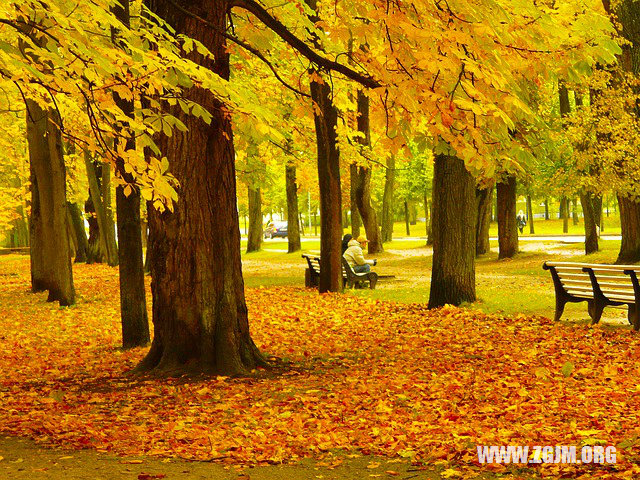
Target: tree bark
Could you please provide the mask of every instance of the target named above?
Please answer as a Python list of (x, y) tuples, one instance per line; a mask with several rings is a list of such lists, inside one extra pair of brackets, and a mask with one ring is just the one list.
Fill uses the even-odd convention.
[[(341, 197), (339, 155), (336, 130), (337, 124), (337, 110), (333, 104), (331, 87), (327, 81), (320, 82), (314, 78), (311, 82), (311, 97), (317, 108), (314, 108), (314, 118), (316, 134), (318, 174), (320, 193), (321, 238), (321, 255), (319, 289), (320, 293), (342, 291), (341, 239), (342, 235), (341, 221)], [(354, 209), (352, 209), (352, 229), (354, 222)]]
[(544, 200), (545, 214), (544, 212), (545, 218), (545, 220), (549, 220), (550, 219), (549, 210), (549, 205), (548, 198), (545, 198)]
[[(125, 185), (119, 184), (116, 188), (116, 198), (120, 299), (122, 343), (124, 349), (147, 345), (150, 341), (150, 337), (144, 278), (143, 247), (143, 233), (146, 241), (146, 223), (143, 231), (140, 215), (140, 191), (131, 174), (126, 171), (124, 159), (120, 157), (116, 159), (116, 173), (128, 186), (125, 191)], [(129, 0), (123, 0), (122, 4), (115, 4), (112, 8), (114, 15), (128, 28), (130, 24)], [(130, 118), (134, 118), (134, 101), (122, 98), (115, 92), (114, 99), (117, 106)], [(125, 150), (133, 150), (135, 146), (135, 139), (128, 135), (124, 145)], [(118, 30), (112, 29), (112, 40), (118, 45)], [(116, 138), (114, 144), (114, 151), (118, 152), (122, 139)]]
[(288, 229), (288, 253), (293, 253), (301, 250), (300, 228), (298, 202), (298, 187), (296, 181), (296, 167), (291, 164), (286, 166), (286, 189), (287, 207)]
[(477, 208), (475, 193), (475, 181), (471, 174), (467, 171), (463, 161), (455, 157), (440, 154), (435, 156), (434, 173), (434, 184), (432, 201), (433, 207), (433, 264), (429, 303), (429, 308), (435, 308), (448, 304), (458, 305), (464, 302), (472, 302), (476, 300), (475, 280), (475, 240)]
[(357, 194), (357, 187), (359, 180), (358, 169), (357, 165), (354, 163), (350, 165), (350, 193), (351, 231), (352, 237), (357, 238), (360, 234), (360, 230), (362, 222), (358, 209)]
[(430, 228), (430, 214), (429, 199), (428, 192), (425, 188), (424, 193), (424, 198), (423, 203), (424, 203), (425, 225), (425, 235), (428, 239)]
[(388, 242), (392, 241), (393, 237), (394, 215), (393, 217), (394, 204), (393, 200), (395, 185), (395, 156), (391, 153), (387, 160), (387, 168), (385, 174), (385, 182), (382, 209), (382, 228), (381, 233), (383, 242)]
[(595, 195), (591, 197), (592, 199), (592, 203), (594, 211), (596, 225), (600, 228), (600, 232), (604, 231), (604, 225), (602, 221), (602, 215), (603, 203), (601, 195)]
[(569, 199), (566, 197), (562, 197), (560, 207), (560, 214), (563, 220), (563, 233), (568, 233), (569, 229), (568, 225), (569, 215)]
[(263, 232), (263, 218), (261, 204), (261, 189), (250, 184), (249, 183), (248, 190), (249, 227), (246, 252), (249, 253), (259, 251), (261, 248)]
[(88, 243), (83, 216), (80, 207), (76, 204), (67, 201), (67, 206), (71, 223), (76, 241), (76, 248), (75, 263), (83, 262), (87, 262), (87, 255)]
[(90, 193), (89, 196), (85, 203), (84, 208), (89, 227), (89, 231), (87, 253), (87, 263), (91, 264), (94, 263), (102, 263), (104, 260), (104, 256), (100, 235), (96, 212), (92, 200)]
[[(113, 219), (109, 217), (110, 207), (108, 213), (105, 200), (110, 200), (110, 198), (103, 198), (103, 194), (110, 190), (100, 183), (108, 180), (109, 176), (101, 172), (108, 166), (105, 164), (101, 164), (98, 169), (89, 152), (85, 150), (84, 154), (85, 164), (91, 199), (91, 204), (95, 213), (95, 218), (98, 226), (99, 244), (99, 253), (90, 252), (90, 256), (96, 256), (95, 261), (104, 261), (113, 266), (117, 265), (117, 247), (115, 241), (115, 237)], [(89, 241), (90, 251), (94, 245), (92, 236), (90, 235)]]
[(112, 208), (111, 185), (111, 165), (106, 162), (102, 162), (101, 169), (101, 180), (100, 185), (102, 202), (104, 210), (104, 215), (106, 227), (104, 230), (105, 235), (104, 240), (107, 246), (107, 264), (110, 266), (117, 266), (119, 260), (118, 255), (118, 251), (115, 234), (116, 228)]
[(73, 304), (75, 300), (68, 229), (68, 219), (66, 195), (66, 173), (63, 154), (61, 133), (59, 129), (60, 119), (53, 110), (45, 111), (35, 101), (27, 100), (27, 135), (31, 177), (32, 213), (30, 229), (32, 289), (34, 292), (48, 290), (48, 301), (58, 301), (60, 305), (65, 306)]
[[(364, 166), (358, 166), (357, 168), (356, 201), (359, 213), (363, 223), (368, 241), (368, 253), (371, 254), (379, 253), (384, 251), (382, 237), (375, 210), (372, 205), (371, 196), (371, 168)], [(357, 139), (363, 149), (368, 150), (370, 145), (370, 130), (369, 99), (362, 90), (359, 90), (357, 97), (357, 108), (358, 112), (357, 125), (357, 130), (363, 135)]]
[(512, 175), (506, 178), (506, 181), (497, 183), (497, 201), (498, 209), (497, 213), (498, 223), (499, 259), (508, 258), (513, 258), (518, 252), (518, 229), (516, 221), (516, 177)]
[(493, 191), (493, 186), (484, 189), (476, 188), (477, 213), (476, 232), (476, 256), (482, 255), (490, 252), (489, 230), (490, 226)]
[[(266, 363), (250, 336), (241, 267), (239, 222), (237, 210), (235, 159), (232, 128), (228, 109), (208, 91), (195, 86), (184, 92), (185, 98), (204, 107), (213, 116), (210, 123), (184, 113), (179, 106), (165, 106), (168, 112), (181, 120), (188, 128), (187, 132), (174, 131), (171, 137), (161, 136), (157, 141), (163, 155), (170, 159), (170, 170), (179, 182), (179, 200), (172, 211), (151, 210), (149, 214), (154, 333), (153, 344), (138, 369), (165, 372), (203, 371), (223, 375), (245, 374)], [(199, 41), (211, 52), (212, 58), (193, 51), (189, 55), (192, 60), (225, 79), (229, 79), (229, 54), (222, 32), (226, 31), (229, 6), (228, 0), (203, 0), (198, 11), (218, 28), (213, 29), (175, 8), (173, 0), (147, 0), (151, 10), (170, 24), (177, 32)], [(177, 0), (186, 8), (194, 7), (185, 0)]]
[(632, 264), (640, 261), (640, 203), (635, 202), (629, 198), (622, 195), (617, 195), (620, 214), (621, 231), (622, 237), (620, 250), (617, 258), (616, 263), (621, 264)]
[(598, 238), (596, 225), (596, 217), (592, 199), (592, 197), (587, 192), (583, 191), (580, 194), (580, 198), (583, 211), (585, 234), (585, 251), (586, 255), (597, 252), (599, 248), (598, 243)]
[(527, 195), (526, 200), (527, 198), (527, 214), (529, 226), (529, 231), (531, 235), (535, 234), (534, 221), (533, 211), (532, 206), (532, 200), (531, 195)]
[(408, 202), (406, 199), (404, 202), (404, 212), (406, 231), (406, 235), (410, 237), (410, 226), (409, 213)]

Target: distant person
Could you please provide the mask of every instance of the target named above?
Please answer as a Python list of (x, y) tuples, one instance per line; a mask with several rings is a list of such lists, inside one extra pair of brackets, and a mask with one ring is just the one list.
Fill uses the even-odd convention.
[(520, 210), (516, 218), (517, 224), (520, 234), (522, 234), (523, 230), (527, 223), (526, 218), (523, 211), (521, 210)]
[(354, 237), (350, 234), (345, 234), (342, 240), (342, 245), (341, 247), (342, 249), (341, 252), (343, 256), (344, 254), (348, 248), (349, 241), (350, 242), (353, 238)]
[(352, 238), (348, 243), (348, 247), (343, 255), (347, 262), (352, 268), (355, 273), (367, 273), (371, 271), (371, 265), (377, 265), (377, 260), (368, 260), (364, 258), (363, 250), (366, 246), (368, 242), (365, 236), (361, 235), (357, 240)]

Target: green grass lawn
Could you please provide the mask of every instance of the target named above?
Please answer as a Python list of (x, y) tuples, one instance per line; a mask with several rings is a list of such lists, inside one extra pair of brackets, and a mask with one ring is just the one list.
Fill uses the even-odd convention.
[[(554, 290), (549, 273), (541, 268), (545, 260), (603, 263), (614, 263), (621, 243), (617, 240), (600, 240), (600, 252), (587, 256), (583, 255), (583, 243), (568, 243), (555, 241), (521, 242), (521, 253), (514, 259), (497, 260), (497, 241), (491, 241), (492, 252), (477, 259), (476, 268), (476, 281), (478, 301), (466, 307), (492, 313), (539, 315), (553, 317), (555, 302)], [(425, 246), (424, 239), (395, 241), (385, 244), (385, 252), (374, 256), (379, 261), (376, 269), (380, 274), (395, 275), (394, 279), (381, 281), (375, 290), (350, 290), (346, 293), (372, 299), (410, 303), (427, 303), (429, 296), (432, 256), (432, 249)], [(286, 254), (287, 240), (271, 240), (263, 243), (263, 251), (248, 254), (242, 253), (245, 285), (249, 287), (280, 285), (303, 285), (305, 263), (299, 253)], [(587, 321), (586, 304), (567, 305), (566, 313), (571, 319)], [(309, 239), (303, 242), (303, 252), (318, 253), (320, 248), (319, 239)], [(615, 309), (609, 309), (604, 312), (618, 318), (623, 313)]]

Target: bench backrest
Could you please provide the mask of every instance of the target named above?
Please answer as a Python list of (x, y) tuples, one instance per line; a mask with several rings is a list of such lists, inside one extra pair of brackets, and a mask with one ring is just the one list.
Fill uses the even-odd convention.
[[(315, 274), (320, 275), (320, 257), (304, 254), (301, 256), (306, 259), (310, 270), (312, 270)], [(348, 264), (344, 258), (342, 258), (342, 275), (345, 279), (347, 276), (347, 271), (345, 270), (345, 266), (350, 269), (352, 268)], [(355, 275), (352, 270), (351, 271), (352, 274)]]
[(634, 265), (611, 265), (567, 262), (545, 262), (543, 268), (554, 271), (565, 290), (571, 295), (582, 297), (591, 297), (599, 293), (612, 300), (630, 300), (634, 298), (634, 278), (637, 282), (636, 272), (640, 273), (640, 266)]

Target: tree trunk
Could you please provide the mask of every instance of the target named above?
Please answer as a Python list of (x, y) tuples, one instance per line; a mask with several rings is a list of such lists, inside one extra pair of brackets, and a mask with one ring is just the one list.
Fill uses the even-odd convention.
[(90, 264), (95, 263), (102, 263), (104, 260), (103, 248), (102, 250), (99, 228), (96, 213), (91, 196), (90, 194), (85, 203), (84, 208), (89, 227), (89, 231), (87, 253), (87, 258), (86, 262)]
[(29, 229), (27, 220), (25, 217), (25, 209), (21, 204), (17, 210), (19, 217), (12, 222), (13, 226), (10, 235), (10, 245), (12, 248), (25, 247), (29, 247)]
[(394, 218), (393, 213), (394, 208), (393, 201), (395, 182), (395, 156), (391, 153), (387, 160), (387, 168), (385, 174), (385, 182), (383, 198), (382, 213), (382, 229), (381, 233), (383, 242), (388, 242), (392, 241), (393, 235)]
[(598, 243), (598, 238), (596, 224), (596, 217), (593, 205), (592, 197), (584, 191), (580, 193), (580, 198), (583, 211), (585, 234), (585, 251), (586, 255), (597, 252), (599, 248)]
[(357, 194), (357, 185), (360, 180), (358, 174), (358, 166), (354, 163), (350, 165), (350, 201), (351, 223), (351, 233), (354, 238), (357, 238), (360, 234), (360, 230), (362, 222), (358, 209)]
[(545, 198), (544, 201), (544, 205), (545, 211), (544, 216), (545, 214), (545, 220), (549, 220), (550, 219), (549, 212), (549, 205), (548, 198)]
[(602, 217), (603, 201), (601, 195), (593, 195), (591, 199), (594, 211), (596, 225), (600, 228), (600, 232), (604, 231), (604, 225), (602, 221)]
[(497, 210), (498, 224), (499, 259), (508, 258), (513, 258), (518, 252), (518, 229), (516, 221), (516, 180), (515, 176), (508, 176), (505, 182), (497, 182), (497, 188), (498, 212)]
[(116, 228), (112, 208), (111, 185), (111, 164), (102, 161), (101, 170), (101, 180), (100, 185), (106, 225), (104, 230), (105, 236), (105, 240), (107, 247), (107, 264), (110, 266), (117, 266), (119, 259), (115, 234)]
[(563, 233), (568, 233), (569, 229), (568, 225), (569, 215), (569, 199), (566, 197), (562, 197), (561, 201), (560, 212), (561, 216), (563, 220)]
[[(165, 372), (203, 371), (223, 375), (245, 374), (266, 363), (250, 336), (241, 267), (239, 222), (237, 210), (235, 155), (229, 110), (208, 91), (195, 86), (183, 92), (186, 99), (200, 105), (210, 113), (212, 118), (209, 124), (194, 116), (185, 114), (179, 106), (165, 106), (168, 112), (181, 120), (188, 127), (186, 132), (175, 130), (171, 137), (162, 136), (157, 140), (162, 154), (171, 160), (170, 171), (179, 183), (179, 200), (172, 211), (151, 210), (149, 214), (154, 333), (153, 344), (138, 369)], [(213, 29), (175, 8), (173, 0), (147, 0), (151, 10), (170, 24), (177, 32), (199, 41), (210, 51), (213, 58), (192, 52), (189, 58), (225, 79), (229, 79), (229, 55), (222, 32), (226, 31), (229, 2), (225, 0), (202, 0), (199, 11), (217, 28)], [(193, 6), (184, 0), (178, 0), (186, 8)]]
[(249, 228), (246, 253), (249, 253), (259, 251), (261, 248), (263, 232), (263, 218), (261, 204), (261, 189), (250, 184), (248, 189)]
[(572, 212), (572, 217), (573, 225), (577, 225), (579, 222), (577, 207), (577, 200), (578, 199), (574, 198), (571, 200)]
[(640, 261), (640, 203), (634, 202), (629, 198), (622, 195), (617, 195), (620, 214), (621, 231), (622, 237), (620, 250), (617, 258), (616, 263), (621, 264), (632, 264)]
[(366, 234), (368, 241), (368, 253), (371, 254), (379, 253), (384, 251), (380, 229), (378, 224), (376, 212), (371, 203), (370, 185), (371, 181), (371, 168), (360, 166), (358, 168), (358, 182), (356, 192), (356, 198), (359, 214), (365, 229)]
[[(117, 247), (115, 241), (115, 235), (113, 221), (110, 206), (107, 211), (106, 201), (110, 201), (110, 194), (103, 198), (103, 194), (109, 193), (109, 187), (101, 184), (109, 180), (109, 175), (102, 171), (108, 168), (108, 164), (101, 164), (98, 170), (89, 152), (85, 150), (84, 155), (87, 177), (89, 185), (91, 200), (95, 214), (98, 228), (100, 252), (97, 256), (100, 260), (95, 261), (106, 261), (109, 265), (113, 266), (117, 265)], [(92, 239), (90, 234), (90, 247), (91, 249)], [(97, 181), (99, 177), (101, 182)]]
[(76, 250), (75, 263), (83, 262), (87, 262), (87, 255), (88, 243), (83, 216), (80, 207), (76, 204), (67, 201), (67, 206), (71, 223), (76, 241)]
[(493, 187), (483, 188), (485, 189), (476, 188), (477, 213), (476, 232), (476, 256), (482, 255), (490, 252), (489, 230), (490, 226), (491, 214), (493, 191)]
[(436, 155), (434, 166), (434, 184), (432, 200), (433, 208), (433, 262), (429, 304), (429, 308), (436, 308), (448, 304), (459, 305), (463, 302), (472, 302), (476, 300), (475, 279), (476, 218), (477, 214), (475, 179), (467, 170), (463, 161), (453, 156)]
[(430, 221), (430, 214), (429, 199), (428, 192), (425, 188), (424, 193), (424, 199), (423, 203), (424, 203), (425, 225), (425, 235), (428, 239), (430, 227), (429, 229)]
[(535, 235), (534, 223), (534, 219), (532, 205), (532, 199), (530, 195), (527, 195), (526, 199), (527, 201), (527, 214), (529, 225), (529, 231), (531, 235)]
[(301, 250), (300, 228), (298, 204), (298, 187), (296, 183), (296, 167), (293, 165), (286, 165), (286, 187), (287, 207), (288, 229), (288, 253), (293, 253)]
[[(150, 337), (144, 278), (143, 247), (143, 232), (140, 214), (140, 192), (131, 174), (126, 172), (124, 158), (116, 158), (116, 173), (129, 186), (125, 192), (125, 185), (119, 184), (116, 188), (116, 208), (117, 220), (120, 302), (123, 349), (147, 345), (150, 341)], [(112, 8), (116, 17), (126, 26), (130, 26), (129, 0), (124, 0), (121, 5), (115, 4)], [(115, 92), (114, 97), (115, 104), (130, 118), (134, 118), (134, 101), (122, 98)], [(126, 150), (133, 150), (136, 142), (132, 137), (128, 137), (124, 146)], [(117, 31), (113, 29), (112, 40), (118, 45)], [(115, 138), (114, 151), (118, 151), (120, 139)], [(146, 238), (146, 224), (144, 234)]]
[(406, 231), (406, 235), (410, 237), (410, 226), (409, 213), (408, 202), (406, 199), (404, 202), (404, 212)]
[[(371, 254), (379, 253), (384, 251), (382, 238), (375, 209), (373, 208), (371, 198), (371, 168), (364, 166), (357, 166), (358, 180), (356, 186), (356, 202), (360, 216), (362, 220), (368, 240), (368, 253)], [(358, 131), (364, 136), (357, 139), (363, 149), (368, 150), (370, 145), (370, 129), (369, 106), (369, 99), (362, 90), (358, 90), (357, 107), (358, 111), (357, 126)]]
[(30, 230), (32, 288), (34, 292), (48, 290), (48, 301), (58, 301), (60, 305), (66, 306), (74, 303), (75, 298), (68, 231), (68, 218), (66, 196), (66, 173), (62, 148), (62, 137), (58, 127), (60, 120), (55, 112), (43, 110), (35, 101), (27, 100), (27, 135), (31, 176), (32, 210)]
[[(341, 217), (341, 197), (339, 155), (336, 130), (337, 122), (337, 111), (332, 102), (332, 91), (329, 83), (325, 80), (321, 83), (314, 79), (311, 83), (311, 93), (312, 99), (316, 106), (314, 110), (314, 118), (316, 134), (318, 173), (320, 192), (321, 240), (321, 255), (319, 289), (320, 293), (342, 291), (341, 242), (342, 238)], [(354, 205), (352, 205), (352, 229), (354, 224)]]

